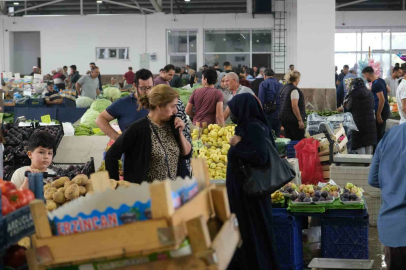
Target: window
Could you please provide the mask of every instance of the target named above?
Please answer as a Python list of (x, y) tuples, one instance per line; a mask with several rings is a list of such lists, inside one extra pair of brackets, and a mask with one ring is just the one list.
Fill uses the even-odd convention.
[(96, 59), (99, 60), (130, 60), (129, 57), (129, 48), (96, 48)]
[(167, 30), (167, 62), (172, 64), (178, 67), (184, 67), (187, 63), (192, 69), (197, 70), (197, 54), (197, 30)]
[(359, 61), (368, 59), (369, 55), (376, 61), (381, 62), (382, 72), (382, 78), (385, 78), (391, 74), (391, 70), (396, 63), (405, 63), (396, 55), (401, 51), (404, 55), (406, 52), (406, 32), (394, 32), (390, 29), (362, 29), (352, 30), (338, 29), (335, 35), (335, 63), (338, 68), (338, 73), (346, 63), (350, 68), (355, 66)]
[[(211, 65), (215, 62), (219, 62), (221, 69), (224, 62), (227, 61), (231, 63), (233, 67), (238, 69), (245, 65), (250, 67), (255, 66), (259, 67), (265, 65), (270, 67), (271, 63), (270, 62), (272, 51), (272, 30), (257, 30), (245, 29), (243, 30), (205, 30), (205, 36), (204, 45), (205, 43), (204, 54), (205, 64)], [(266, 61), (260, 58), (259, 54), (263, 54)]]

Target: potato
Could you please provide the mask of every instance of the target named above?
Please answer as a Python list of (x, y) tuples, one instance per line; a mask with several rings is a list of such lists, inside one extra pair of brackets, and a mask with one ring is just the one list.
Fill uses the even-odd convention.
[(57, 204), (52, 200), (47, 200), (46, 203), (46, 209), (49, 211), (55, 210), (57, 208)]
[(117, 185), (118, 185), (116, 180), (112, 179), (110, 179), (110, 184), (112, 188), (112, 189), (116, 189)]
[(121, 181), (117, 181), (118, 186), (121, 186), (126, 188), (130, 187), (131, 183), (127, 181), (123, 180), (119, 180)]
[(51, 187), (51, 184), (49, 183), (45, 185), (44, 184), (43, 190), (44, 192), (49, 188)]
[(94, 191), (92, 183), (92, 182), (91, 178), (89, 181), (88, 179), (87, 185), (86, 183), (85, 187), (87, 191), (87, 192), (92, 191)]
[(65, 194), (66, 199), (71, 200), (78, 198), (80, 194), (79, 187), (77, 184), (72, 184), (66, 189)]
[(59, 204), (63, 204), (66, 200), (64, 194), (61, 192), (58, 191), (54, 193), (52, 197), (54, 202)]
[(73, 182), (78, 185), (80, 186), (84, 186), (86, 185), (88, 181), (88, 177), (87, 176), (83, 174), (81, 174), (77, 175), (74, 179), (73, 177), (72, 181)]
[(87, 191), (86, 192), (86, 188), (83, 186), (79, 186), (79, 193), (81, 196), (85, 195)]
[(71, 185), (75, 184), (75, 183), (71, 181), (68, 181), (64, 183), (64, 187), (66, 188), (70, 186)]
[(64, 195), (64, 193), (67, 188), (63, 187), (57, 189), (58, 192), (62, 192)]
[(61, 181), (61, 179), (57, 179), (59, 180), (56, 180), (51, 183), (51, 187), (54, 187), (58, 189), (59, 188), (64, 186), (64, 182)]
[(67, 182), (71, 181), (70, 180), (69, 178), (65, 176), (66, 177), (63, 177), (59, 178), (60, 181), (64, 183)]
[(57, 189), (53, 187), (51, 187), (47, 189), (44, 194), (44, 198), (47, 200), (53, 199), (52, 198), (53, 194), (58, 191), (57, 190)]

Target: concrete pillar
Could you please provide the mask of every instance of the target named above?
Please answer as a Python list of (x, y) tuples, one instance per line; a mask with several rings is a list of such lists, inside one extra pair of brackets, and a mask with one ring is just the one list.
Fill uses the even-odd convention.
[(301, 80), (299, 86), (302, 89), (311, 89), (310, 93), (304, 93), (308, 98), (305, 100), (312, 103), (317, 109), (335, 109), (335, 86), (334, 82), (335, 78), (335, 68), (334, 57), (335, 51), (334, 47), (335, 29), (335, 0), (297, 0), (297, 20), (296, 53), (296, 60), (295, 67), (301, 74)]

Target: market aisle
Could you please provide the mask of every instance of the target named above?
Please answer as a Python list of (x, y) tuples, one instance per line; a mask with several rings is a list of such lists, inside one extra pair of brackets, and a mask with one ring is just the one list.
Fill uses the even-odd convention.
[(379, 241), (379, 239), (377, 227), (370, 227), (369, 230), (369, 245), (370, 259), (374, 260), (374, 264), (373, 269), (376, 270), (387, 269), (385, 264), (383, 260), (384, 260), (384, 257), (383, 246)]

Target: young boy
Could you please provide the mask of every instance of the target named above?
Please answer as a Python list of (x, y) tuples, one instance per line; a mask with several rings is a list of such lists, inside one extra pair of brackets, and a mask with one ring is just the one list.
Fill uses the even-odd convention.
[(12, 177), (11, 182), (15, 184), (18, 189), (28, 189), (28, 178), (24, 176), (26, 171), (30, 171), (32, 173), (46, 172), (50, 174), (56, 174), (53, 171), (48, 169), (52, 162), (54, 153), (54, 139), (49, 133), (41, 131), (42, 132), (35, 133), (31, 136), (28, 142), (28, 156), (31, 160), (31, 165), (20, 168), (15, 171)]

